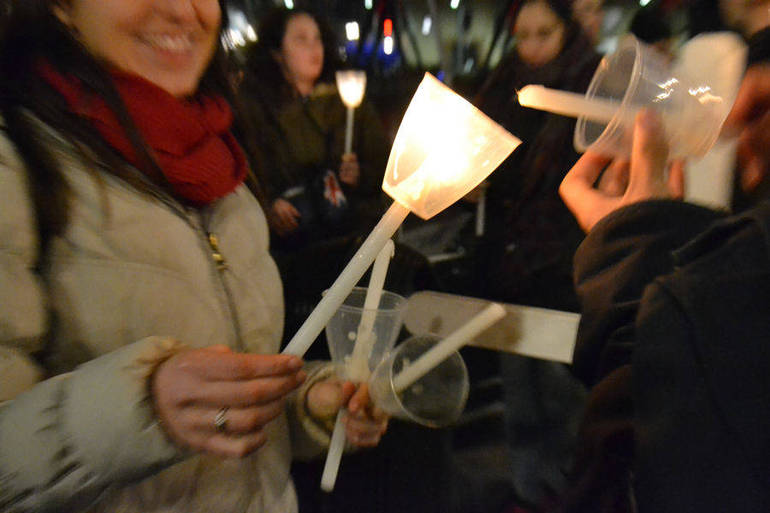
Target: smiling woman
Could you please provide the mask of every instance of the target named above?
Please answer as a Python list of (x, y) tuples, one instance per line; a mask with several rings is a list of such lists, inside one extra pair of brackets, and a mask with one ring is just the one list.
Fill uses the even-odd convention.
[(0, 36), (0, 203), (0, 351), (0, 512), (13, 513), (30, 511), (296, 513), (297, 502), (289, 471), (291, 455), (315, 456), (329, 440), (324, 416), (345, 406), (351, 414), (346, 436), (357, 446), (377, 445), (387, 420), (370, 408), (364, 391), (330, 378), (331, 366), (318, 361), (306, 366), (296, 357), (277, 355), (283, 327), (282, 287), (276, 266), (269, 254), (267, 222), (257, 197), (261, 186), (248, 167), (254, 155), (234, 134), (251, 141), (234, 102), (221, 39), (222, 7), (218, 0), (24, 0), (10, 3)]
[(54, 6), (54, 13), (76, 36), (92, 55), (102, 60), (112, 67), (138, 75), (159, 86), (175, 96), (185, 96), (195, 92), (199, 82), (215, 51), (221, 22), (221, 12), (218, 0), (201, 0), (173, 2), (148, 0), (136, 0), (129, 2), (122, 0), (71, 0)]

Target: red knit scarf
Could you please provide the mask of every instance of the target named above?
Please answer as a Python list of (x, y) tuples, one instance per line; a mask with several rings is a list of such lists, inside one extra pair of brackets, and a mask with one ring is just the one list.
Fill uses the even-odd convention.
[[(234, 190), (244, 180), (247, 170), (244, 154), (230, 131), (233, 118), (229, 105), (222, 97), (200, 95), (192, 100), (179, 99), (141, 77), (123, 72), (111, 72), (114, 84), (138, 130), (175, 194), (195, 206), (204, 206)], [(59, 73), (47, 61), (38, 65), (39, 74), (65, 98), (72, 112), (90, 121), (104, 139), (130, 163), (141, 169), (140, 160), (116, 116), (103, 99), (85, 90), (80, 80), (72, 75)]]

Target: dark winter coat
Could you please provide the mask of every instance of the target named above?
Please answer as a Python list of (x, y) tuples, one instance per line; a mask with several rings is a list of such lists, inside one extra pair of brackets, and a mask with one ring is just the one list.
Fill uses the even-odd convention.
[(580, 31), (574, 29), (568, 37), (563, 50), (552, 62), (535, 69), (522, 62), (514, 51), (504, 59), (482, 89), (476, 101), (479, 108), (523, 141), (521, 145), (490, 177), (487, 195), (486, 262), (481, 266), (490, 270), (484, 280), (488, 287), (484, 295), (501, 300), (545, 307), (576, 310), (577, 305), (572, 288), (572, 256), (584, 234), (558, 196), (558, 188), (564, 176), (578, 158), (573, 146), (574, 119), (519, 106), (515, 91), (528, 84), (541, 84), (551, 88), (580, 92), (586, 91), (600, 58)]
[[(243, 104), (260, 137), (261, 147), (265, 149), (263, 172), (270, 204), (297, 186), (318, 187), (322, 176), (327, 170), (339, 171), (343, 153), (346, 124), (346, 109), (334, 85), (320, 82), (308, 97), (301, 97), (289, 91), (271, 90), (257, 78), (248, 76), (241, 89)], [(365, 101), (354, 111), (353, 150), (357, 157), (360, 168), (359, 184), (355, 187), (339, 183), (350, 210), (346, 225), (322, 235), (342, 235), (350, 231), (367, 232), (384, 212), (381, 185), (390, 149), (390, 144), (378, 115), (370, 102)]]
[(583, 308), (575, 359), (575, 370), (593, 389), (583, 424), (581, 449), (576, 466), (576, 486), (568, 501), (567, 511), (632, 511), (632, 494), (639, 512), (739, 512), (770, 511), (770, 351), (767, 347), (770, 330), (770, 202), (764, 202), (744, 214), (728, 218), (704, 208), (674, 201), (650, 201), (629, 206), (608, 216), (593, 228), (575, 256), (576, 284)]

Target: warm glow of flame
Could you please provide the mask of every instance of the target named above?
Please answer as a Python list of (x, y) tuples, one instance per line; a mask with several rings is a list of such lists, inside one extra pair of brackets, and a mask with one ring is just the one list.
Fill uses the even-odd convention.
[(416, 214), (427, 219), (464, 195), (477, 185), (519, 144), (518, 140), (466, 101), (430, 75), (426, 75), (404, 116), (393, 146), (383, 185), (385, 191)]
[(348, 70), (350, 71), (337, 71), (336, 76), (337, 88), (344, 104), (348, 107), (353, 108), (357, 107), (361, 104), (364, 94), (366, 86), (366, 75), (364, 71)]

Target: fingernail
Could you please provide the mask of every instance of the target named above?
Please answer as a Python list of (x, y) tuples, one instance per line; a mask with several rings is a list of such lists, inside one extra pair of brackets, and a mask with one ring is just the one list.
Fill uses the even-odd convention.
[(307, 377), (307, 373), (305, 371), (301, 370), (296, 374), (296, 382), (300, 384), (304, 382)]
[(292, 357), (287, 364), (290, 370), (297, 370), (303, 367), (304, 363), (303, 360), (297, 357)]

